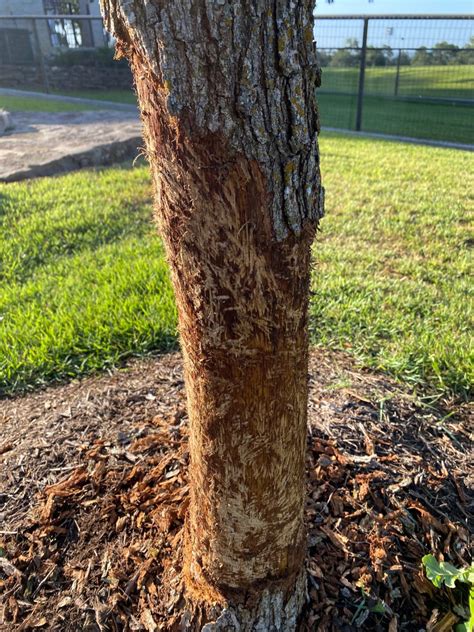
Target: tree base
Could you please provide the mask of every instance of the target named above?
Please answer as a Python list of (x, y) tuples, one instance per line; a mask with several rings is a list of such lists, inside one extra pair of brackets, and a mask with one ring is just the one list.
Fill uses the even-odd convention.
[(288, 582), (271, 582), (261, 591), (249, 593), (244, 601), (238, 603), (231, 600), (220, 606), (190, 602), (182, 621), (182, 629), (197, 632), (295, 632), (302, 610), (307, 599), (306, 574), (307, 569), (303, 568), (292, 587), (288, 587)]

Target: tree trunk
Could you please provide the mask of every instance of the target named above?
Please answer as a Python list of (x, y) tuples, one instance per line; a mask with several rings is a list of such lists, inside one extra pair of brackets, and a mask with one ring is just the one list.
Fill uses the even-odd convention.
[(190, 423), (190, 508), (187, 523), (184, 571), (189, 609), (186, 630), (293, 631), (305, 599), (304, 473), (307, 394), (307, 309), (310, 273), (310, 248), (322, 209), (317, 138), (318, 123), (315, 93), (318, 77), (313, 39), (313, 2), (306, 0), (101, 0), (109, 28), (116, 34), (118, 52), (129, 57), (134, 75), (155, 189), (157, 218), (166, 248), (178, 307)]

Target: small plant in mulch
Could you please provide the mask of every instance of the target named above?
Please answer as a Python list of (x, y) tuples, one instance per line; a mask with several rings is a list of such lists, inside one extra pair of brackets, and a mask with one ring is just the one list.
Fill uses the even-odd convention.
[[(474, 628), (474, 564), (468, 567), (458, 568), (452, 564), (443, 560), (439, 561), (431, 554), (427, 554), (422, 559), (427, 578), (431, 581), (436, 588), (441, 589), (444, 597), (443, 602), (450, 605), (449, 611), (442, 616), (440, 620), (436, 621), (436, 631), (451, 630), (454, 623), (454, 632), (472, 632)], [(428, 626), (428, 630), (435, 629), (433, 624), (438, 617), (439, 613), (436, 609)]]

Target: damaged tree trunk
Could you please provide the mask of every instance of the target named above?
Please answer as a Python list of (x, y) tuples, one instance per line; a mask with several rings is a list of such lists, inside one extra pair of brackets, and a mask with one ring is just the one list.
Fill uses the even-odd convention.
[(157, 218), (166, 247), (178, 308), (190, 423), (190, 501), (184, 557), (188, 612), (185, 630), (294, 631), (305, 599), (304, 469), (306, 426), (308, 341), (307, 313), (310, 273), (310, 248), (322, 210), (317, 134), (318, 122), (315, 93), (318, 77), (313, 39), (313, 1), (307, 0), (101, 0), (107, 24), (116, 37), (118, 53), (129, 57), (134, 76), (154, 183)]

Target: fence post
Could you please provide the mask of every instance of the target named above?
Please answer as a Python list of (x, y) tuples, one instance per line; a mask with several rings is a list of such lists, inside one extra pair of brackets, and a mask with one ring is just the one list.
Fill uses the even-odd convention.
[(32, 18), (33, 26), (33, 31), (35, 43), (35, 47), (37, 51), (39, 68), (40, 79), (42, 83), (46, 93), (50, 93), (48, 78), (43, 56), (39, 37), (38, 32), (36, 19)]
[(396, 73), (394, 91), (394, 96), (398, 96), (399, 86), (400, 74), (401, 60), (402, 50), (400, 47), (397, 60)]
[(359, 80), (357, 103), (356, 122), (356, 131), (361, 131), (362, 123), (362, 116), (364, 92), (365, 75), (367, 46), (368, 28), (369, 19), (366, 17), (364, 21), (363, 37), (360, 61)]

